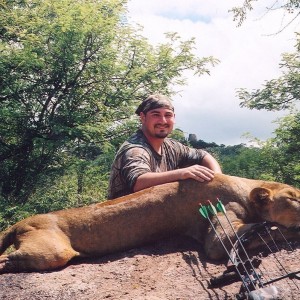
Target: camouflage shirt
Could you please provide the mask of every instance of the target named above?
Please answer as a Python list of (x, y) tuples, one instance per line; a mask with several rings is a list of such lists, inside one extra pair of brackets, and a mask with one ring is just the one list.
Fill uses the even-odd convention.
[(196, 164), (200, 164), (207, 152), (203, 150), (190, 148), (173, 139), (167, 138), (163, 141), (161, 155), (156, 152), (148, 142), (142, 131), (138, 130), (136, 133), (123, 143), (116, 155), (115, 159), (112, 166), (109, 185), (108, 198), (112, 199), (132, 193), (137, 179), (142, 174), (150, 172), (163, 172), (186, 167)]

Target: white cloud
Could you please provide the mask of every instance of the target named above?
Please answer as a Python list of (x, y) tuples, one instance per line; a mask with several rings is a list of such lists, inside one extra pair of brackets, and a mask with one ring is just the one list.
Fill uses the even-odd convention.
[(188, 133), (195, 133), (198, 138), (206, 141), (229, 145), (245, 142), (241, 137), (245, 132), (249, 132), (254, 136), (263, 139), (270, 137), (275, 126), (272, 121), (283, 115), (282, 111), (278, 113), (251, 110), (239, 108), (239, 100), (236, 95), (237, 88), (259, 89), (265, 81), (274, 78), (280, 75), (279, 63), (283, 52), (292, 52), (294, 44), (294, 33), (300, 25), (296, 21), (280, 34), (276, 34), (288, 20), (291, 15), (283, 15), (281, 11), (276, 11), (264, 15), (265, 8), (269, 1), (258, 1), (255, 5), (255, 9), (249, 14), (245, 23), (240, 28), (233, 20), (233, 15), (227, 11), (237, 5), (237, 1), (197, 0), (146, 0), (130, 0), (128, 4), (130, 21), (143, 25), (143, 33), (151, 43), (155, 44), (165, 41), (164, 32), (177, 32), (184, 40), (195, 36), (197, 44), (196, 50), (199, 57), (208, 56), (213, 56), (221, 60), (220, 64), (211, 69), (211, 76), (194, 77), (188, 74), (188, 85), (180, 88), (182, 92), (174, 98), (175, 102), (176, 118), (177, 127)]

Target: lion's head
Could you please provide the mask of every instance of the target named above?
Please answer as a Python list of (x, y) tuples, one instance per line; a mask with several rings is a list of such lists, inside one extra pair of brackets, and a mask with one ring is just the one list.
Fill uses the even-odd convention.
[(250, 194), (250, 201), (254, 206), (258, 214), (265, 220), (278, 223), (287, 227), (300, 227), (300, 190), (287, 186), (280, 185), (275, 183), (271, 186), (261, 187), (253, 189)]

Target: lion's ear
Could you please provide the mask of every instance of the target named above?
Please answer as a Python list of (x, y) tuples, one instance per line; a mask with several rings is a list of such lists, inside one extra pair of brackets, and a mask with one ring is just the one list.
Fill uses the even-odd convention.
[(269, 189), (265, 188), (254, 188), (250, 193), (250, 201), (253, 202), (258, 206), (264, 206), (268, 204), (274, 200), (272, 200), (273, 196), (273, 192)]

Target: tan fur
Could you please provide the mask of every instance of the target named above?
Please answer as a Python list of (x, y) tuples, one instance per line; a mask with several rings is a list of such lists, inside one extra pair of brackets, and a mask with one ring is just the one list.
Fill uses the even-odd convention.
[(9, 254), (0, 256), (0, 273), (10, 272), (50, 270), (65, 266), (72, 258), (77, 257), (99, 256), (140, 246), (155, 240), (180, 234), (186, 234), (195, 238), (204, 244), (205, 251), (210, 258), (221, 258), (224, 253), (214, 233), (199, 213), (199, 203), (205, 203), (209, 199), (214, 203), (218, 196), (226, 206), (228, 214), (236, 229), (240, 233), (247, 229), (249, 223), (258, 222), (263, 220), (274, 221), (287, 227), (300, 227), (300, 191), (290, 186), (274, 182), (267, 182), (223, 175), (216, 175), (214, 181), (207, 183), (200, 183), (193, 180), (188, 180), (166, 184), (150, 188), (118, 199), (84, 207), (65, 210), (30, 217), (15, 224), (0, 234), (0, 253), (2, 254), (9, 245), (14, 244), (16, 251)]

